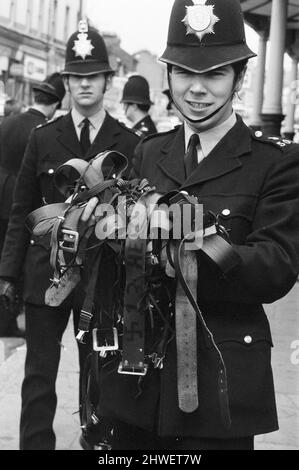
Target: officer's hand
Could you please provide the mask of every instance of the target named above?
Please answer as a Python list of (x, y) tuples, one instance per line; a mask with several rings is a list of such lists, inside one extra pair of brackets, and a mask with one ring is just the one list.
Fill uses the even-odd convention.
[(0, 297), (1, 301), (6, 309), (12, 314), (15, 312), (18, 300), (14, 283), (7, 281), (3, 279), (0, 279)]
[(92, 197), (88, 202), (82, 214), (81, 219), (82, 222), (88, 222), (89, 225), (91, 225), (95, 223), (95, 218), (94, 214), (93, 214), (96, 207), (99, 203), (99, 199), (96, 197)]

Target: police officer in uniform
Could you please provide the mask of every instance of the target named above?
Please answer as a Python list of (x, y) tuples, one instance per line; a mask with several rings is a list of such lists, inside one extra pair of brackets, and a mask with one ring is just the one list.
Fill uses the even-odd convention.
[[(144, 177), (163, 194), (176, 189), (197, 196), (205, 211), (212, 211), (229, 234), (237, 262), (224, 276), (201, 250), (197, 252), (198, 265), (197, 300), (204, 320), (212, 335), (203, 337), (203, 322), (197, 316), (197, 342), (193, 345), (194, 331), (175, 328), (175, 335), (168, 344), (162, 369), (154, 369), (151, 364), (141, 382), (133, 376), (118, 374), (111, 362), (100, 371), (101, 394), (97, 413), (114, 421), (112, 449), (253, 450), (254, 435), (275, 431), (278, 427), (271, 364), (271, 331), (262, 304), (274, 302), (285, 295), (295, 283), (299, 272), (299, 198), (298, 193), (299, 147), (283, 140), (271, 140), (260, 133), (254, 134), (234, 112), (232, 104), (233, 96), (241, 87), (247, 60), (255, 55), (246, 44), (243, 19), (239, 0), (175, 0), (170, 19), (167, 47), (161, 59), (168, 67), (169, 85), (174, 103), (184, 118), (184, 124), (170, 131), (145, 138), (137, 147), (133, 176)], [(197, 374), (189, 375), (190, 357), (195, 355)], [(181, 366), (179, 383), (177, 365), (180, 351)], [(180, 321), (185, 312), (176, 312), (176, 321)], [(219, 371), (219, 356), (226, 366)], [(192, 406), (185, 406), (185, 396), (191, 401)]]
[[(25, 376), (22, 388), (22, 407), (20, 427), (20, 448), (28, 450), (46, 450), (55, 449), (55, 435), (52, 427), (56, 408), (55, 384), (60, 356), (62, 335), (68, 323), (71, 310), (73, 310), (75, 330), (76, 332), (83, 295), (79, 285), (60, 307), (50, 307), (45, 304), (45, 292), (49, 285), (53, 272), (49, 260), (49, 237), (36, 240), (27, 233), (24, 223), (27, 215), (33, 210), (43, 205), (61, 202), (62, 197), (54, 186), (53, 177), (56, 168), (71, 158), (81, 158), (87, 160), (108, 149), (120, 151), (127, 156), (129, 160), (139, 139), (136, 135), (110, 116), (103, 108), (103, 100), (105, 92), (110, 86), (113, 71), (109, 65), (107, 51), (103, 39), (97, 31), (88, 28), (87, 22), (83, 21), (79, 23), (79, 30), (70, 37), (67, 44), (65, 67), (63, 73), (65, 85), (71, 96), (73, 107), (70, 113), (37, 128), (31, 134), (17, 182), (11, 215), (0, 267), (1, 285), (6, 284), (7, 300), (13, 303), (12, 288), (25, 266), (24, 292), (26, 323), (27, 352), (25, 367)], [(82, 344), (79, 349), (80, 367), (85, 362), (86, 346)]]
[(156, 133), (157, 133), (156, 127), (148, 112), (152, 104), (153, 104), (150, 99), (150, 93), (148, 81), (142, 76), (138, 75), (135, 75), (130, 77), (124, 87), (123, 94), (121, 102), (124, 103), (125, 114), (128, 120), (133, 124), (133, 128), (138, 136), (142, 137)]
[[(53, 73), (41, 83), (33, 86), (34, 102), (32, 106), (25, 112), (10, 116), (3, 121), (0, 127), (0, 232), (0, 251), (1, 253), (5, 238), (12, 201), (12, 197), (17, 175), (21, 166), (22, 161), (29, 136), (33, 128), (51, 119), (56, 111), (60, 107), (65, 94), (65, 90), (62, 78), (59, 73)], [(0, 319), (0, 336), (18, 336), (23, 334), (17, 327), (15, 312), (11, 315), (7, 308), (2, 308)]]

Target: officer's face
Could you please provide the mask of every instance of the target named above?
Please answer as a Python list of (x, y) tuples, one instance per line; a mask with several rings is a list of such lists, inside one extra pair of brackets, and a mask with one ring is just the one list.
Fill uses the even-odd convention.
[[(231, 64), (205, 73), (195, 73), (176, 66), (172, 66), (171, 77), (171, 83), (174, 100), (186, 117), (195, 120), (205, 118), (211, 114), (225, 103), (224, 107), (214, 116), (202, 123), (194, 123), (188, 121), (191, 128), (196, 132), (207, 130), (212, 128), (224, 122), (232, 113), (232, 101), (231, 96), (233, 92), (235, 79), (234, 71)], [(236, 86), (237, 91), (239, 88), (239, 82)]]
[[(104, 93), (107, 89), (106, 83), (107, 77), (102, 73), (88, 76), (70, 75), (68, 78), (68, 89), (71, 95), (74, 107), (83, 115), (87, 117), (93, 114), (102, 108), (103, 104)], [(107, 86), (110, 83), (108, 78)]]

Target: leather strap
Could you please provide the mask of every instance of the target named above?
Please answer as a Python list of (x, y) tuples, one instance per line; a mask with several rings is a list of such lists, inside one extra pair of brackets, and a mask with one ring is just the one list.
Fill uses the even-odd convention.
[[(186, 413), (190, 413), (194, 411), (198, 408), (197, 350), (196, 313), (184, 291), (182, 284), (179, 282), (176, 290), (175, 311), (176, 333), (177, 361), (177, 381), (179, 408)], [(195, 299), (197, 295), (197, 261), (195, 252), (191, 251), (184, 251), (181, 261), (181, 269), (183, 277)]]
[[(145, 275), (146, 266), (145, 265), (146, 256), (148, 220), (146, 207), (142, 196), (134, 207), (131, 218), (134, 224), (128, 227), (128, 236), (126, 240), (125, 247), (126, 283), (124, 301), (123, 351), (122, 356), (122, 361), (119, 368), (119, 373), (145, 375), (146, 371), (144, 360), (145, 353), (144, 349), (145, 337), (145, 314), (144, 309)], [(136, 216), (138, 216), (138, 224), (137, 221)], [(138, 234), (135, 230), (138, 229)]]
[(178, 281), (181, 285), (186, 295), (196, 314), (208, 342), (212, 344), (213, 349), (216, 353), (218, 357), (219, 370), (218, 371), (218, 391), (222, 420), (226, 428), (229, 429), (231, 425), (231, 420), (229, 406), (228, 391), (226, 367), (221, 353), (214, 340), (212, 332), (208, 328), (204, 319), (202, 313), (192, 292), (184, 277), (181, 267), (182, 251), (185, 240), (182, 240), (174, 251), (174, 263), (176, 272), (178, 277)]
[(114, 151), (107, 151), (97, 154), (93, 159), (88, 162), (81, 159), (72, 159), (56, 169), (54, 177), (54, 182), (57, 188), (65, 197), (69, 197), (70, 193), (70, 188), (74, 188), (84, 184), (89, 189), (93, 188), (99, 183), (112, 176), (117, 179), (121, 176), (122, 172), (127, 168), (127, 158), (121, 153)]

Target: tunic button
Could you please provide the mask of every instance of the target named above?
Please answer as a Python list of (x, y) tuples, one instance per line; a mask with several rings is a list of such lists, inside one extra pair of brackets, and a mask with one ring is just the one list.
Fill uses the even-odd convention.
[(245, 343), (249, 344), (252, 343), (252, 337), (250, 335), (246, 335), (244, 339)]
[(262, 131), (256, 131), (255, 134), (256, 137), (262, 137), (263, 135)]
[(52, 174), (50, 175), (54, 174), (54, 169), (49, 169), (48, 172), (48, 174)]
[(229, 209), (225, 209), (222, 211), (222, 215), (227, 216), (229, 216), (231, 212)]
[(35, 242), (32, 238), (30, 241), (31, 246), (32, 245), (36, 244), (35, 243)]

